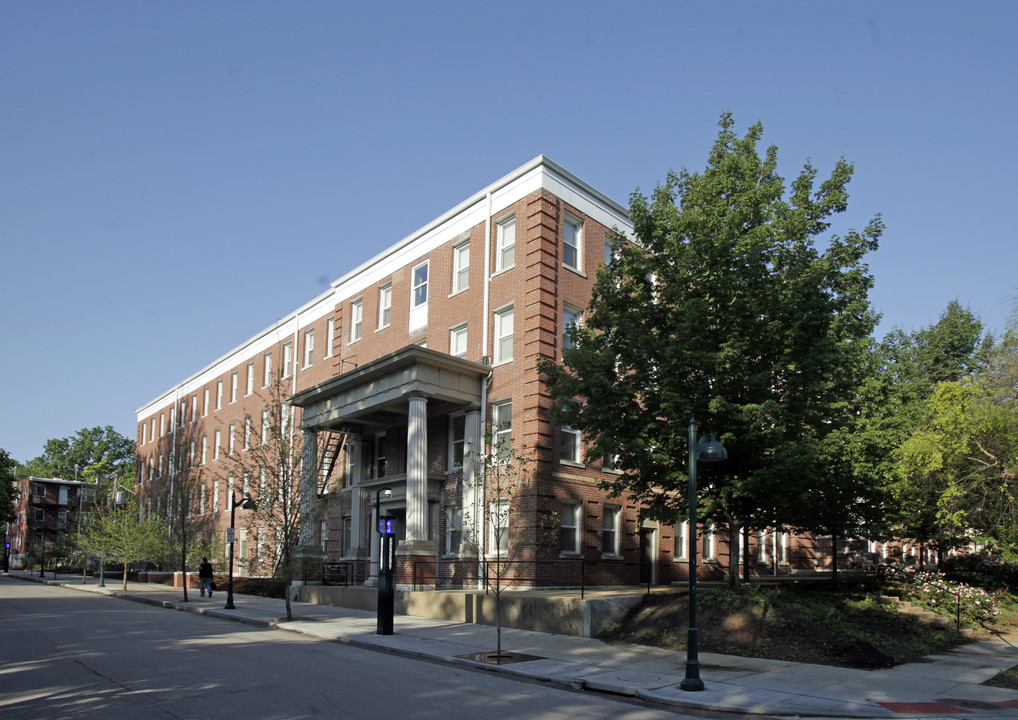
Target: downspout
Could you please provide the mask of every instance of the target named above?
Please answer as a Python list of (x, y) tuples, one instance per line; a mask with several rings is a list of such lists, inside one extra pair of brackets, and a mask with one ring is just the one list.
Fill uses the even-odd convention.
[[(490, 189), (486, 195), (484, 274), (482, 309), (482, 353), (485, 358), (490, 358), (488, 354), (489, 342), (489, 316), (491, 272), (491, 250), (492, 246), (491, 237), (492, 195)], [(480, 520), (480, 527), (475, 530), (479, 534), (478, 550), (478, 590), (483, 589), (483, 570), (484, 544), (486, 536), (483, 519), (486, 506), (486, 484), (482, 479), (480, 492), (475, 495), (475, 503), (479, 501), (480, 507), (475, 509), (475, 517)], [(485, 434), (487, 409), (488, 387), (492, 375), (490, 359), (488, 359), (489, 372), (481, 381), (480, 426), (482, 434), (481, 451), (487, 453), (488, 449), (483, 441)]]

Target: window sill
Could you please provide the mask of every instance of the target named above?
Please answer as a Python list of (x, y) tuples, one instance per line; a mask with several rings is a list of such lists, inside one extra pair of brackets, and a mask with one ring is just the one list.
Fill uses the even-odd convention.
[(673, 558), (673, 562), (676, 563), (687, 563), (689, 562), (688, 557), (684, 556), (679, 556), (681, 557), (677, 557)]
[(377, 333), (387, 329), (391, 327), (391, 323), (379, 327), (374, 330), (375, 333)]
[(564, 459), (560, 459), (559, 462), (561, 465), (570, 466), (568, 467), (578, 468), (582, 469), (586, 467), (585, 464), (578, 462)]
[(463, 294), (469, 290), (469, 286), (461, 288), (450, 293), (447, 297), (450, 298)]
[(587, 275), (581, 270), (563, 263), (563, 269), (567, 270), (587, 280)]
[(583, 557), (582, 553), (574, 551), (561, 551), (559, 555), (560, 559), (572, 559), (579, 558)]
[(515, 263), (513, 265), (503, 268), (497, 270), (491, 274), (489, 279), (493, 279), (497, 277), (515, 269)]
[(603, 560), (610, 560), (621, 561), (625, 559), (621, 554), (615, 553), (602, 553), (601, 558)]

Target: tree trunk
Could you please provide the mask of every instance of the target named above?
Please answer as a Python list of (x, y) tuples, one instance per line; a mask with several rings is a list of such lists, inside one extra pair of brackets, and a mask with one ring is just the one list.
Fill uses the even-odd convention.
[(182, 549), (181, 558), (181, 566), (183, 590), (183, 601), (188, 603), (188, 583), (186, 565), (186, 554), (185, 547), (180, 548)]

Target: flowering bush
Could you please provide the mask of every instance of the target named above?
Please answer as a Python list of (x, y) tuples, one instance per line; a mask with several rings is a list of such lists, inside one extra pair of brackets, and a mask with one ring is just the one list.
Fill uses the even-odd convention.
[(889, 565), (882, 569), (884, 581), (901, 590), (903, 597), (909, 601), (943, 615), (955, 618), (964, 624), (991, 623), (1000, 613), (996, 596), (989, 594), (981, 588), (962, 583), (947, 580), (943, 573), (920, 571), (913, 567), (901, 567), (897, 565)]

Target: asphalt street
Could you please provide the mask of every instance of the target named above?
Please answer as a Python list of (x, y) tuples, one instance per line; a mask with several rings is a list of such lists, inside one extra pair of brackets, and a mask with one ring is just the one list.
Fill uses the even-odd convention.
[[(605, 696), (575, 692), (498, 675), (408, 658), (217, 618), (178, 612), (64, 588), (0, 578), (0, 717), (10, 720), (49, 718), (201, 718), (411, 718), (451, 720), (462, 718), (566, 718), (640, 720), (675, 717), (680, 713)], [(682, 711), (683, 716), (708, 717), (713, 713)]]

